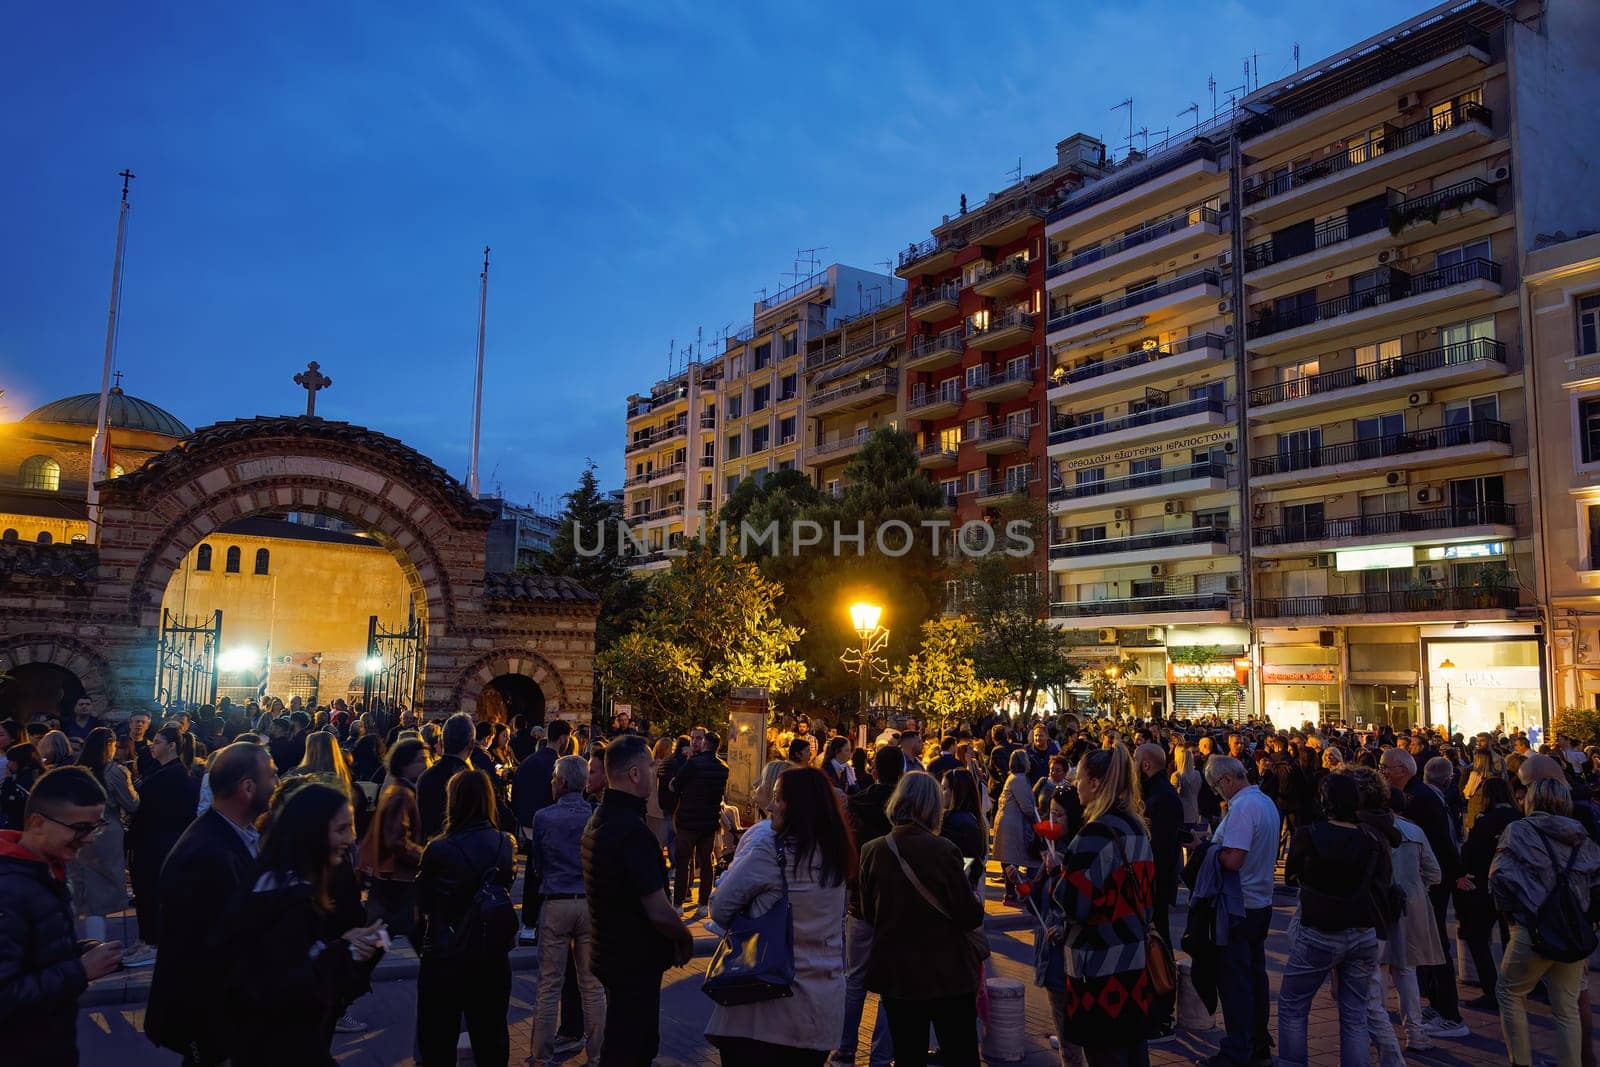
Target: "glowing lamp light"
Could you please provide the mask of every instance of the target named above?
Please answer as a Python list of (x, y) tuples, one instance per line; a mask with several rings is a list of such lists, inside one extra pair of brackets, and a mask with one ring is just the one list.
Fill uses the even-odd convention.
[(373, 656), (363, 660), (362, 665), (367, 674), (375, 674), (382, 670), (383, 664), (381, 657)]
[(259, 666), (263, 661), (264, 657), (262, 653), (243, 648), (235, 648), (220, 653), (217, 658), (217, 668), (224, 672), (239, 672)]
[(867, 634), (877, 629), (882, 615), (882, 606), (865, 602), (857, 602), (850, 606), (849, 611), (853, 625), (858, 633)]

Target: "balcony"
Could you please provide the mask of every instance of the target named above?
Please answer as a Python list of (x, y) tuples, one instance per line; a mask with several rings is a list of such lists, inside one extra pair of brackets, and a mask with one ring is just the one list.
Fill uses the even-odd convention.
[(1208, 527), (1197, 527), (1121, 537), (1053, 544), (1049, 547), (1050, 569), (1056, 571), (1105, 568), (1229, 554), (1227, 530)]
[(882, 369), (835, 387), (820, 391), (809, 399), (807, 413), (813, 415), (854, 410), (870, 407), (884, 400), (893, 400), (898, 392), (898, 373), (892, 369)]
[(1033, 314), (1017, 308), (1002, 312), (990, 312), (983, 326), (970, 320), (966, 326), (966, 342), (968, 346), (978, 350), (989, 351), (1018, 346), (1032, 340), (1035, 318)]
[(1046, 201), (1042, 195), (1031, 195), (1000, 202), (992, 206), (981, 206), (953, 221), (947, 233), (960, 234), (967, 244), (1004, 245), (1024, 237), (1030, 228), (1044, 220), (1046, 213)]
[(961, 407), (963, 395), (959, 381), (952, 379), (936, 386), (918, 385), (911, 390), (906, 414), (908, 418), (929, 419), (940, 419), (955, 415)]
[(624, 557), (625, 564), (630, 570), (639, 571), (654, 571), (666, 569), (671, 566), (673, 557), (682, 553), (675, 551), (670, 554), (665, 550), (658, 550), (636, 555), (629, 555)]
[(989, 267), (976, 276), (971, 287), (977, 293), (986, 297), (1000, 297), (1027, 287), (1029, 263), (1021, 257), (1014, 257)]
[(1085, 184), (1049, 212), (1046, 219), (1046, 237), (1052, 237), (1070, 227), (1089, 227), (1115, 216), (1142, 213), (1163, 202), (1176, 199), (1193, 200), (1207, 187), (1218, 184), (1218, 148), (1207, 141), (1195, 140), (1183, 146), (1120, 169), (1111, 175)]
[(960, 288), (957, 283), (951, 282), (941, 286), (916, 291), (911, 298), (910, 307), (911, 318), (921, 321), (933, 321), (950, 318), (957, 314)]
[(714, 412), (704, 412), (698, 418), (698, 425), (700, 429), (709, 430), (716, 428), (716, 418)]
[(1203, 461), (1198, 463), (1129, 475), (1112, 479), (1103, 479), (1058, 486), (1051, 489), (1049, 496), (1051, 513), (1058, 515), (1081, 511), (1101, 511), (1154, 499), (1164, 500), (1226, 490), (1229, 468), (1224, 462)]
[(1221, 236), (1219, 213), (1209, 208), (1200, 208), (1138, 228), (1119, 237), (1070, 251), (1065, 258), (1049, 264), (1046, 269), (1047, 287), (1053, 290), (1059, 287), (1079, 287), (1106, 279), (1151, 259), (1166, 259), (1189, 253)]
[(820, 466), (840, 461), (854, 455), (871, 436), (871, 432), (863, 431), (856, 434), (833, 441), (817, 444), (810, 449), (806, 456), (806, 463), (811, 466)]
[(680, 502), (664, 506), (649, 513), (643, 517), (643, 524), (651, 524), (683, 517), (685, 509), (684, 504)]
[(1053, 457), (1094, 449), (1108, 450), (1134, 441), (1221, 426), (1227, 421), (1225, 401), (1211, 397), (1203, 397), (1195, 400), (1152, 407), (1114, 419), (1073, 421), (1069, 416), (1057, 415), (1053, 419), (1048, 441), (1049, 454)]
[(1009, 474), (1003, 477), (991, 478), (985, 472), (980, 478), (976, 493), (977, 502), (981, 505), (990, 506), (1026, 498), (1032, 479), (1024, 476)]
[(1108, 626), (1129, 627), (1183, 623), (1226, 623), (1230, 621), (1232, 598), (1226, 593), (1203, 593), (1197, 594), (1163, 595), (1076, 602), (1053, 602), (1049, 611), (1053, 619), (1096, 619)]
[(975, 446), (979, 452), (991, 455), (1003, 454), (1026, 450), (1030, 438), (1031, 426), (1011, 423), (1002, 423), (985, 427), (980, 430)]
[(1167, 379), (1185, 375), (1223, 360), (1226, 356), (1226, 339), (1219, 334), (1203, 333), (1164, 345), (1146, 348), (1108, 359), (1096, 358), (1059, 371), (1052, 378), (1048, 394), (1050, 402), (1069, 402), (1089, 394), (1117, 389), (1152, 379)]
[(1426, 26), (1370, 45), (1361, 55), (1339, 57), (1326, 68), (1306, 70), (1287, 86), (1267, 92), (1275, 101), (1264, 114), (1251, 119), (1243, 133), (1250, 155), (1262, 157), (1351, 123), (1356, 109), (1369, 109), (1374, 100), (1398, 95), (1402, 87), (1425, 79), (1432, 84), (1444, 84), (1491, 64), (1490, 40), (1483, 30), (1470, 25), (1458, 25), (1442, 32)]
[(1328, 147), (1327, 154), (1288, 171), (1272, 175), (1258, 175), (1246, 183), (1243, 193), (1244, 217), (1260, 225), (1397, 177), (1490, 141), (1494, 137), (1492, 111), (1476, 103), (1463, 103), (1449, 111), (1400, 127), (1387, 126), (1381, 139), (1344, 146), (1341, 142)]
[(625, 449), (625, 454), (652, 448), (665, 444), (673, 439), (686, 436), (688, 431), (687, 421), (668, 426), (660, 427), (643, 436), (636, 438), (628, 443)]
[(1349, 406), (1385, 395), (1477, 382), (1506, 374), (1506, 349), (1503, 343), (1485, 337), (1406, 354), (1394, 359), (1365, 363), (1312, 376), (1304, 376), (1249, 391), (1251, 415), (1263, 418), (1280, 418)]
[(1450, 506), (1302, 522), (1253, 528), (1252, 535), (1256, 555), (1264, 558), (1299, 555), (1353, 548), (1383, 547), (1424, 542), (1432, 544), (1471, 541), (1486, 538), (1515, 536), (1515, 507), (1498, 501), (1472, 505)]
[(1413, 275), (1386, 267), (1372, 273), (1373, 285), (1316, 304), (1278, 308), (1259, 307), (1247, 330), (1249, 351), (1268, 355), (1304, 345), (1311, 341), (1388, 326), (1426, 315), (1430, 317), (1449, 309), (1502, 293), (1500, 265), (1488, 259), (1473, 259)]
[(919, 469), (927, 470), (940, 469), (953, 466), (959, 461), (959, 451), (957, 447), (951, 447), (938, 443), (923, 446), (918, 453), (918, 463)]
[(1469, 621), (1474, 618), (1501, 618), (1518, 607), (1519, 595), (1515, 588), (1438, 587), (1392, 592), (1352, 593), (1256, 600), (1257, 618), (1293, 620), (1313, 620), (1368, 621), (1364, 617), (1372, 617), (1372, 621), (1389, 621), (1395, 615), (1448, 614), (1448, 621)]
[(967, 396), (969, 400), (991, 403), (1024, 396), (1032, 389), (1036, 376), (1031, 360), (1002, 370), (983, 368), (975, 368), (976, 373), (969, 373), (967, 384)]
[(664, 467), (658, 468), (649, 473), (645, 484), (652, 485), (671, 480), (682, 478), (686, 470), (686, 462), (680, 461)]
[(1251, 460), (1252, 487), (1265, 487), (1302, 482), (1333, 479), (1373, 472), (1417, 468), (1511, 455), (1511, 431), (1506, 423), (1488, 419), (1477, 419), (1436, 427), (1305, 449), (1287, 449)]
[(905, 279), (917, 274), (936, 273), (949, 268), (953, 263), (956, 255), (967, 243), (964, 239), (931, 237), (923, 242), (911, 244), (899, 253), (896, 274)]
[(959, 328), (936, 336), (920, 335), (914, 338), (908, 351), (902, 358), (903, 368), (908, 371), (930, 371), (957, 364), (961, 361), (965, 346), (964, 334)]
[(1215, 270), (1201, 269), (1164, 282), (1127, 292), (1118, 297), (1070, 307), (1052, 316), (1047, 323), (1048, 340), (1051, 345), (1083, 340), (1135, 319), (1156, 322), (1203, 308), (1214, 307), (1220, 298), (1220, 276)]

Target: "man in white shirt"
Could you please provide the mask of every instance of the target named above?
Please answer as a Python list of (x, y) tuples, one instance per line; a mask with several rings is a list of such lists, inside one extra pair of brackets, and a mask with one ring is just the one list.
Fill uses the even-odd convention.
[(1223, 870), (1238, 872), (1245, 915), (1230, 922), (1228, 944), (1222, 947), (1218, 989), (1227, 1031), (1217, 1054), (1203, 1062), (1216, 1067), (1248, 1067), (1273, 1061), (1268, 1030), (1270, 1007), (1264, 947), (1270, 926), (1275, 871), (1280, 831), (1280, 817), (1276, 804), (1247, 779), (1245, 766), (1235, 757), (1216, 755), (1207, 760), (1204, 779), (1228, 806), (1213, 838)]

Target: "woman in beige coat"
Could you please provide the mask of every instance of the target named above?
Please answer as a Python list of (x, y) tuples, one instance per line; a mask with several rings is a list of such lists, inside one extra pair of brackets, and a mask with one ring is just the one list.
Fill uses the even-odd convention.
[(790, 997), (737, 1006), (714, 1006), (706, 1030), (707, 1039), (720, 1050), (722, 1063), (728, 1067), (771, 1067), (775, 1064), (811, 1064), (821, 1067), (837, 1043), (843, 1024), (845, 995), (843, 927), (847, 881), (856, 875), (856, 851), (839, 796), (821, 771), (809, 767), (784, 770), (773, 789), (768, 818), (745, 831), (731, 864), (718, 883), (709, 903), (712, 920), (726, 929), (740, 914), (763, 915), (780, 900), (786, 886), (793, 919), (795, 976)]
[(1441, 869), (1424, 833), (1418, 825), (1403, 817), (1396, 817), (1393, 826), (1402, 839), (1392, 852), (1394, 884), (1405, 896), (1405, 912), (1394, 926), (1386, 943), (1385, 963), (1399, 998), (1408, 1051), (1418, 1051), (1432, 1047), (1432, 1042), (1423, 1024), (1421, 999), (1417, 979), (1418, 968), (1444, 964), (1446, 957), (1437, 931), (1428, 890), (1440, 882)]

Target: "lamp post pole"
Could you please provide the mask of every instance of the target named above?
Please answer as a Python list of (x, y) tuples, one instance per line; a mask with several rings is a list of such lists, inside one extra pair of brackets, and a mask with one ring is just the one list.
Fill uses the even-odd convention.
[(860, 602), (850, 605), (849, 611), (855, 632), (860, 642), (859, 648), (846, 648), (841, 655), (841, 662), (857, 672), (860, 697), (859, 724), (865, 724), (868, 718), (870, 683), (887, 678), (887, 664), (880, 658), (889, 638), (889, 630), (879, 625), (883, 608), (879, 605)]

